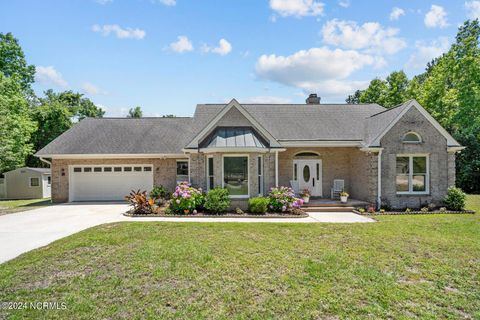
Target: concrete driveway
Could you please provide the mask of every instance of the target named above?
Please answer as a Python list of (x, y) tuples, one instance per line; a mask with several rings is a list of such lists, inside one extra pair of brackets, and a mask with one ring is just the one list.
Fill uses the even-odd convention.
[(106, 223), (122, 221), (141, 221), (145, 222), (153, 221), (188, 222), (259, 222), (292, 223), (308, 223), (325, 222), (340, 223), (375, 222), (372, 219), (349, 212), (321, 213), (309, 213), (310, 217), (302, 218), (186, 218), (165, 217), (139, 218), (124, 217), (122, 213), (126, 211), (128, 207), (125, 203), (70, 203), (53, 206), (0, 216), (0, 263), (14, 258), (23, 253), (49, 244), (54, 241), (94, 226)]

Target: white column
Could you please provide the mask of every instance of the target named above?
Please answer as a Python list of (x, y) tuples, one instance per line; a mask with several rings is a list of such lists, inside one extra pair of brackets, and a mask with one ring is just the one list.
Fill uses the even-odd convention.
[(275, 151), (275, 186), (278, 187), (278, 151)]
[(381, 160), (382, 150), (379, 150), (377, 158), (377, 170), (378, 172), (377, 177), (378, 175), (377, 182), (377, 204), (379, 210), (381, 206), (381, 170), (382, 172)]

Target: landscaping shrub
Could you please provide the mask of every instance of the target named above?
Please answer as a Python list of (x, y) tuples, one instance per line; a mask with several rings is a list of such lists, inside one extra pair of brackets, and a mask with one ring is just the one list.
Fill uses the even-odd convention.
[(299, 208), (303, 204), (303, 200), (295, 197), (293, 189), (286, 187), (282, 186), (277, 188), (271, 188), (269, 194), (269, 209), (276, 212), (283, 212), (292, 210), (294, 208)]
[(139, 190), (136, 191), (132, 190), (129, 195), (125, 196), (125, 200), (133, 207), (131, 211), (132, 214), (150, 214), (157, 213), (158, 209), (153, 198), (148, 199), (146, 190), (142, 192)]
[(170, 208), (172, 213), (179, 214), (189, 214), (203, 205), (204, 201), (204, 197), (201, 190), (194, 188), (187, 182), (182, 182), (176, 187), (175, 191), (172, 195), (170, 203)]
[(150, 197), (156, 199), (163, 199), (165, 200), (170, 198), (170, 193), (167, 188), (162, 185), (155, 185), (149, 194)]
[(265, 197), (257, 197), (253, 198), (248, 199), (248, 208), (249, 212), (257, 214), (264, 214), (267, 212), (269, 203), (270, 202), (269, 198)]
[(443, 202), (447, 208), (447, 209), (455, 211), (460, 211), (464, 210), (466, 202), (466, 194), (459, 188), (454, 187), (450, 187), (448, 190), (447, 194), (443, 200)]
[(204, 205), (205, 209), (211, 213), (218, 214), (225, 212), (229, 207), (231, 203), (229, 196), (229, 190), (222, 188), (216, 188), (209, 190), (206, 196)]

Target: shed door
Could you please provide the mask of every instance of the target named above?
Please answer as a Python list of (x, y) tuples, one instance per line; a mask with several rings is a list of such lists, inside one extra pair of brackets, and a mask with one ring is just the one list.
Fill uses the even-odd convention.
[(69, 201), (106, 201), (123, 200), (126, 195), (132, 190), (150, 191), (153, 187), (153, 170), (152, 165), (104, 165), (100, 166), (70, 166), (70, 192)]

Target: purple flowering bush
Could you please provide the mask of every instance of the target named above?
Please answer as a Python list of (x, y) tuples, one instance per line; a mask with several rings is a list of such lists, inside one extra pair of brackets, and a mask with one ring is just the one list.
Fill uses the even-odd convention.
[(199, 208), (204, 204), (204, 196), (201, 189), (197, 189), (193, 187), (187, 182), (181, 182), (175, 189), (171, 197), (170, 205), (170, 209), (172, 213), (179, 214), (191, 214)]
[(269, 211), (280, 212), (284, 212), (289, 211), (300, 208), (303, 204), (303, 200), (295, 197), (293, 189), (288, 187), (280, 186), (282, 187), (275, 187), (270, 189), (269, 196)]

